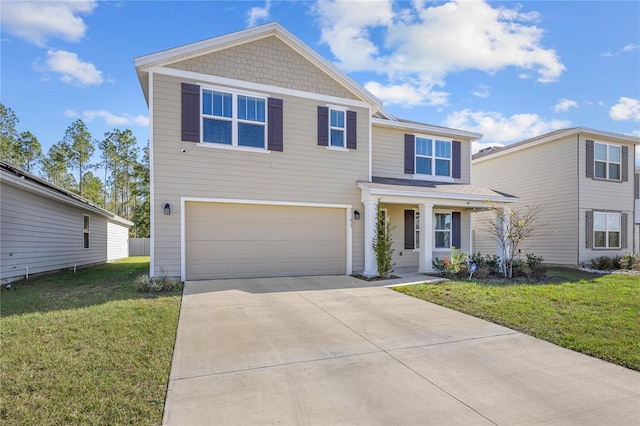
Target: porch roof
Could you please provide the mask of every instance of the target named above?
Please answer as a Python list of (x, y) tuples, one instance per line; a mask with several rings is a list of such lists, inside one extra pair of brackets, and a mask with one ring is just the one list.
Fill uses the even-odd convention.
[(518, 197), (479, 186), (468, 184), (440, 182), (421, 180), (389, 178), (379, 177), (372, 177), (372, 182), (359, 181), (358, 186), (370, 196), (395, 196), (417, 198), (427, 198), (444, 199), (462, 201), (475, 201), (499, 203), (515, 203), (519, 201)]

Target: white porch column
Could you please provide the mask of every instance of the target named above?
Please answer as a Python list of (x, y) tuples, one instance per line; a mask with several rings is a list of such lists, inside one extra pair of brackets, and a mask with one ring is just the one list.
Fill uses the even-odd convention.
[[(496, 254), (499, 258), (501, 262), (501, 265), (504, 265), (504, 261), (510, 252), (510, 248), (508, 243), (505, 238), (505, 234), (508, 232), (509, 228), (510, 214), (509, 216), (510, 207), (502, 207), (502, 214), (497, 213), (496, 222), (497, 226), (500, 231), (500, 235), (496, 242)], [(504, 247), (502, 245), (507, 243)]]
[(432, 264), (433, 252), (433, 204), (424, 203), (419, 205), (419, 272), (424, 273), (433, 272)]
[(376, 218), (378, 200), (374, 199), (368, 199), (363, 201), (364, 207), (364, 239), (365, 269), (363, 273), (364, 277), (374, 277), (378, 275), (376, 256), (373, 247), (374, 237), (375, 239), (377, 216)]

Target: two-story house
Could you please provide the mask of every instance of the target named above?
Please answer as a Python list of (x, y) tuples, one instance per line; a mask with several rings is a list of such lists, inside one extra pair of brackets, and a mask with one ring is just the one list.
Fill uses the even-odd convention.
[(381, 101), (278, 24), (272, 23), (134, 59), (135, 65), (149, 109), (151, 180), (151, 273), (178, 276), (183, 280), (222, 278), (364, 273), (372, 277), (378, 273), (372, 245), (375, 237), (376, 206), (380, 202), (394, 228), (396, 265), (430, 272), (433, 256), (449, 254), (451, 246), (471, 249), (471, 211), (487, 208), (489, 201), (502, 206), (518, 200), (471, 184), (471, 141), (481, 138), (479, 134), (399, 120), (382, 110)]
[[(635, 145), (640, 143), (640, 138), (581, 127), (576, 127), (552, 132), (504, 147), (485, 151), (473, 156), (472, 169), (475, 182), (496, 190), (516, 194), (520, 199), (520, 205), (539, 206), (538, 231), (523, 244), (524, 251), (540, 256), (549, 264), (570, 265), (575, 266), (589, 263), (591, 259), (601, 256), (616, 256), (634, 251), (634, 159)], [(474, 230), (474, 250), (492, 254), (496, 243), (478, 225)]]

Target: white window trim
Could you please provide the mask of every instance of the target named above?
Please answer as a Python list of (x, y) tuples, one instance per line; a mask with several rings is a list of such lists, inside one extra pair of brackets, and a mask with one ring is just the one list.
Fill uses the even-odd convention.
[[(453, 217), (452, 215), (453, 211), (438, 210), (433, 212), (433, 250), (436, 251), (447, 250), (451, 250), (452, 239), (453, 235)], [(436, 217), (437, 214), (448, 214), (450, 217), (451, 228), (448, 230), (438, 230), (436, 227), (437, 222)], [(449, 239), (450, 247), (436, 247), (436, 232), (449, 232)]]
[[(593, 173), (594, 179), (599, 180), (606, 180), (619, 182), (622, 181), (622, 146), (620, 145), (594, 141), (594, 148), (593, 159), (594, 157)], [(596, 145), (604, 145), (606, 148), (606, 152), (607, 158), (605, 162), (605, 167), (606, 177), (600, 177), (596, 176), (596, 163), (600, 162), (601, 163), (604, 161), (600, 160), (596, 160)], [(609, 147), (615, 147), (619, 149), (620, 153), (620, 162), (610, 161), (609, 158)], [(619, 167), (619, 177), (616, 179), (609, 177), (609, 164), (617, 164)]]
[[(608, 229), (608, 215), (618, 215), (620, 225), (622, 225), (622, 214), (623, 213), (617, 212), (593, 211), (593, 249), (600, 250), (610, 249), (617, 250), (621, 249), (622, 245), (622, 226), (617, 231)], [(605, 230), (597, 230), (595, 225), (596, 223), (596, 215), (599, 214), (605, 215)], [(618, 241), (620, 245), (613, 247), (609, 246), (609, 232), (617, 232), (619, 235)], [(605, 246), (596, 246), (596, 232), (605, 232)]]
[[(328, 133), (328, 144), (326, 148), (328, 149), (347, 152), (349, 151), (346, 146), (347, 130), (347, 114), (348, 108), (340, 106), (332, 105), (326, 105), (328, 108), (328, 124), (329, 128)], [(343, 128), (331, 126), (331, 111), (338, 111), (343, 113), (344, 117), (344, 126)], [(331, 130), (338, 130), (342, 131), (343, 136), (342, 141), (342, 146), (335, 146), (331, 145)]]
[[(200, 85), (200, 141), (196, 146), (205, 147), (246, 151), (261, 153), (269, 153), (268, 146), (268, 99), (270, 96), (266, 94), (254, 92), (227, 87), (207, 85)], [(209, 115), (205, 115), (203, 111), (203, 105), (204, 91), (213, 91), (232, 94), (232, 117), (221, 117)], [(232, 125), (231, 145), (220, 143), (204, 141), (204, 118), (208, 118), (223, 121), (230, 121)], [(244, 96), (263, 99), (265, 103), (265, 119), (264, 123), (247, 120), (238, 119), (238, 96)], [(255, 125), (262, 125), (264, 129), (264, 145), (262, 148), (258, 147), (249, 147), (238, 144), (238, 123), (243, 123)]]
[[(415, 139), (414, 142), (414, 173), (413, 178), (417, 180), (426, 180), (446, 182), (455, 182), (452, 176), (453, 170), (453, 139), (445, 138), (437, 136), (422, 134), (414, 134)], [(418, 138), (425, 139), (430, 139), (432, 143), (431, 149), (432, 155), (430, 156), (421, 155), (417, 154), (417, 146)], [(436, 156), (436, 140), (450, 143), (450, 151), (451, 155), (449, 158)], [(418, 173), (417, 161), (418, 155), (422, 158), (431, 158), (431, 166), (432, 174)], [(436, 162), (437, 159), (448, 160), (450, 165), (449, 170), (449, 176), (435, 175)]]

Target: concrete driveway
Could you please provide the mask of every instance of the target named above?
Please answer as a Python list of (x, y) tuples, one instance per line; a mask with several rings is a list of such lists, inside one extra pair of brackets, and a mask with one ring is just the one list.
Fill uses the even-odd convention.
[(346, 276), (334, 276), (188, 282), (185, 287), (164, 417), (164, 425), (298, 424), (495, 425), (541, 424), (576, 425), (640, 425), (640, 373), (576, 353), (482, 320), (400, 294), (381, 286)]

